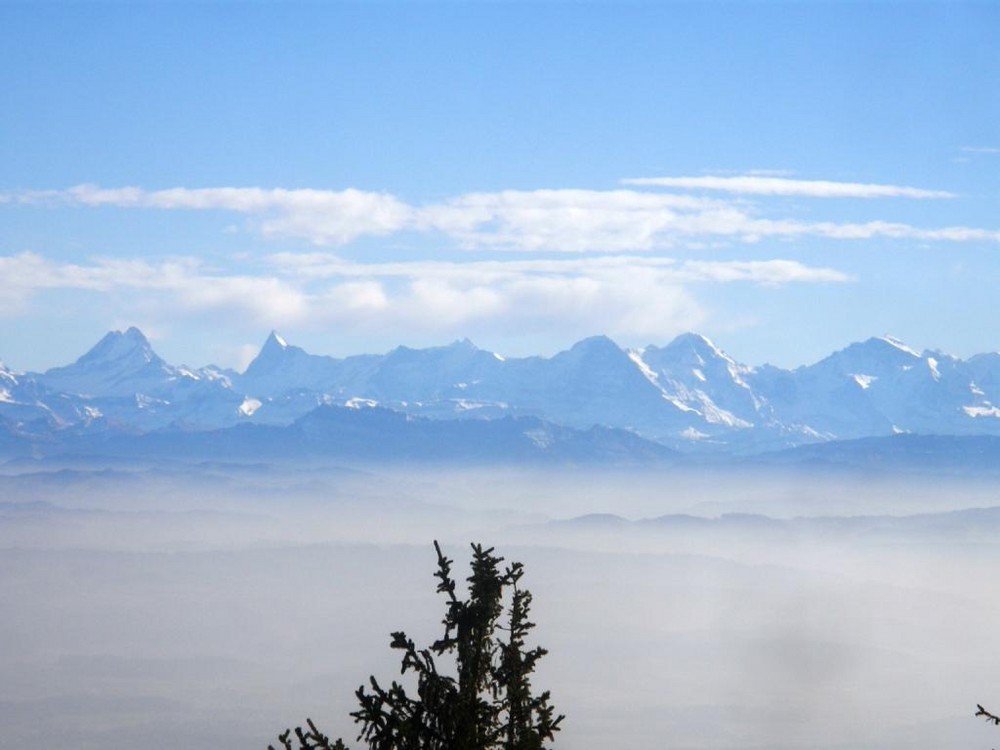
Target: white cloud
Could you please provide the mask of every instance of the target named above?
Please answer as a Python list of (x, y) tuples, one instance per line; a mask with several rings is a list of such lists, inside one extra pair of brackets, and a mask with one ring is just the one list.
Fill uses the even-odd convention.
[(1000, 154), (1000, 147), (981, 147), (965, 146), (960, 149), (964, 153), (985, 154)]
[(647, 255), (636, 256), (614, 255), (548, 259), (526, 259), (455, 262), (433, 261), (418, 261), (387, 263), (362, 263), (346, 260), (332, 254), (316, 253), (309, 254), (279, 253), (267, 257), (268, 263), (280, 273), (307, 279), (356, 278), (414, 278), (429, 277), (449, 279), (458, 282), (502, 283), (530, 276), (600, 275), (640, 270), (662, 274), (662, 279), (671, 282), (746, 282), (763, 284), (848, 282), (852, 280), (850, 276), (834, 269), (810, 267), (797, 261), (780, 259), (760, 261), (678, 261), (674, 259)]
[(392, 195), (358, 190), (353, 188), (337, 191), (308, 189), (216, 188), (175, 188), (156, 191), (145, 191), (136, 187), (107, 189), (92, 185), (80, 185), (64, 191), (34, 191), (20, 194), (20, 201), (28, 203), (61, 202), (92, 207), (111, 206), (168, 210), (219, 210), (263, 216), (260, 229), (263, 234), (296, 237), (321, 245), (342, 245), (364, 235), (386, 235), (402, 230), (413, 222), (413, 209)]
[(156, 263), (132, 259), (98, 259), (82, 263), (61, 263), (26, 253), (0, 258), (0, 275), (13, 281), (0, 287), (0, 311), (14, 316), (36, 293), (49, 289), (99, 292), (114, 305), (121, 295), (139, 295), (147, 318), (171, 319), (205, 312), (253, 322), (268, 328), (291, 324), (319, 327), (343, 326), (353, 334), (458, 336), (523, 330), (575, 337), (599, 331), (627, 337), (663, 338), (698, 326), (707, 317), (695, 293), (695, 285), (725, 283), (781, 284), (845, 282), (851, 279), (840, 272), (785, 260), (750, 262), (681, 262), (663, 257), (617, 255), (455, 262), (427, 261), (360, 263), (321, 253), (302, 255), (287, 253), (271, 255), (258, 275), (212, 269), (193, 259), (175, 259)]
[(745, 240), (754, 242), (766, 237), (795, 237), (812, 236), (843, 240), (861, 240), (879, 238), (958, 242), (977, 241), (1000, 242), (1000, 231), (958, 226), (929, 229), (920, 228), (905, 224), (880, 221), (860, 223), (804, 222), (782, 220), (751, 219), (734, 226), (733, 230)]
[(626, 190), (604, 191), (576, 190), (536, 190), (470, 194), (457, 197), (443, 204), (426, 207), (419, 212), (423, 226), (440, 230), (458, 239), (463, 246), (473, 249), (485, 247), (526, 251), (548, 250), (574, 252), (613, 252), (647, 250), (671, 245), (679, 233), (679, 228), (686, 219), (727, 209), (724, 203), (695, 197), (641, 192)]
[(177, 312), (223, 311), (250, 317), (263, 323), (294, 322), (307, 313), (306, 296), (287, 281), (276, 278), (221, 273), (204, 268), (199, 261), (188, 258), (154, 263), (131, 259), (97, 259), (87, 264), (57, 263), (32, 252), (0, 257), (0, 277), (6, 280), (0, 288), (0, 311), (18, 313), (37, 292), (52, 289), (103, 292), (141, 292), (146, 295), (161, 293)]
[[(788, 260), (749, 262), (681, 262), (663, 257), (614, 255), (545, 259), (522, 259), (460, 262), (422, 261), (387, 263), (359, 263), (320, 253), (305, 255), (281, 253), (268, 257), (276, 272), (301, 279), (305, 285), (322, 284), (328, 290), (316, 314), (326, 322), (347, 323), (375, 334), (390, 331), (440, 331), (442, 335), (466, 335), (473, 327), (478, 331), (557, 331), (566, 336), (587, 335), (596, 331), (631, 337), (660, 338), (697, 327), (707, 316), (694, 294), (696, 285), (739, 282), (773, 286), (794, 283), (843, 283), (851, 280), (849, 276), (833, 269), (813, 268)], [(362, 317), (338, 303), (346, 289), (377, 290), (378, 305), (369, 306)]]
[(945, 191), (924, 189), (904, 186), (817, 180), (804, 180), (756, 174), (735, 176), (663, 177), (623, 179), (622, 183), (635, 186), (673, 188), (687, 190), (707, 190), (741, 194), (773, 196), (796, 196), (826, 198), (883, 198), (896, 197), (918, 199), (932, 199), (955, 198), (955, 194)]
[(727, 261), (723, 262), (701, 261), (687, 261), (678, 268), (678, 276), (692, 281), (713, 282), (747, 282), (771, 286), (793, 283), (844, 283), (854, 280), (848, 275), (835, 269), (810, 267), (796, 261), (775, 259), (764, 261)]
[[(268, 236), (304, 239), (318, 246), (341, 246), (365, 235), (386, 236), (401, 232), (441, 233), (466, 250), (586, 253), (601, 254), (647, 252), (679, 247), (694, 248), (717, 241), (753, 243), (769, 238), (814, 237), (850, 241), (881, 238), (944, 242), (1000, 242), (1000, 231), (964, 226), (925, 228), (881, 220), (862, 222), (810, 221), (765, 215), (762, 209), (741, 198), (718, 198), (626, 189), (606, 191), (573, 189), (469, 193), (427, 206), (411, 206), (393, 195), (348, 189), (339, 191), (244, 188), (175, 189), (147, 192), (133, 187), (110, 189), (84, 185), (67, 190), (17, 194), (20, 201), (31, 203), (68, 202), (75, 205), (181, 210), (224, 210), (254, 216), (260, 232)], [(799, 180), (745, 175), (741, 177), (650, 178), (631, 182), (764, 195), (803, 195), (833, 197), (951, 197), (950, 193), (898, 186)]]
[(332, 323), (348, 326), (353, 333), (401, 336), (436, 334), (441, 337), (492, 335), (501, 332), (543, 333), (571, 339), (601, 331), (619, 335), (665, 336), (697, 326), (706, 316), (690, 290), (654, 270), (644, 268), (559, 274), (506, 273), (502, 280), (479, 280), (467, 268), (442, 275), (417, 267), (410, 276), (383, 279), (383, 297), (378, 307), (360, 310), (330, 302), (339, 301), (345, 286), (353, 290), (357, 285), (333, 282), (317, 305), (315, 325), (328, 325)]

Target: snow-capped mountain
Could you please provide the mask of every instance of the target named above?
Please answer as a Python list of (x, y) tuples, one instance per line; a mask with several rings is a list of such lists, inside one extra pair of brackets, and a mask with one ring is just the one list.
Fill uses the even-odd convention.
[(180, 378), (198, 379), (195, 374), (185, 369), (170, 366), (155, 353), (146, 337), (134, 326), (124, 332), (116, 331), (109, 332), (93, 347), (72, 364), (51, 369), (35, 377), (38, 381), (50, 389), (61, 392), (70, 392), (89, 397), (105, 397), (128, 396), (138, 393), (153, 395), (161, 391), (170, 383)]
[(629, 354), (604, 335), (582, 340), (569, 349), (550, 358), (534, 357), (499, 361), (478, 380), (468, 384), (464, 393), (475, 402), (502, 405), (513, 413), (537, 415), (554, 422), (582, 428), (597, 424), (625, 428), (656, 440), (679, 435), (701, 421), (688, 408), (667, 396)]
[[(195, 369), (170, 365), (157, 355), (143, 333), (133, 326), (124, 332), (112, 331), (72, 364), (51, 369), (39, 374), (27, 374), (29, 380), (48, 392), (73, 398), (73, 407), (87, 423), (97, 420), (119, 426), (145, 431), (173, 424), (184, 424), (203, 429), (235, 421), (244, 400), (232, 387), (231, 382), (216, 368)], [(52, 408), (57, 399), (40, 394), (33, 402)], [(52, 409), (70, 422), (79, 421), (65, 415), (64, 409)]]
[(633, 357), (648, 368), (658, 386), (679, 402), (697, 410), (708, 423), (722, 429), (746, 429), (760, 422), (762, 405), (748, 384), (746, 379), (752, 371), (749, 367), (739, 364), (704, 337), (692, 332), (677, 337), (665, 347), (649, 346)]
[(291, 390), (321, 391), (338, 380), (340, 362), (331, 357), (309, 354), (299, 347), (290, 345), (276, 332), (272, 330), (257, 356), (242, 375), (236, 379), (236, 385), (247, 392), (266, 397), (280, 395)]
[(751, 377), (751, 385), (772, 409), (775, 420), (781, 424), (807, 426), (826, 439), (841, 439), (900, 433), (951, 434), (988, 434), (998, 430), (1000, 413), (977, 383), (975, 368), (957, 358), (936, 352), (918, 353), (889, 336), (852, 344), (817, 363), (790, 372), (763, 367)]
[(816, 363), (793, 370), (741, 364), (699, 334), (687, 333), (666, 344), (627, 352), (606, 336), (590, 337), (551, 357), (505, 358), (465, 340), (426, 349), (399, 347), (383, 355), (366, 354), (341, 359), (308, 353), (272, 332), (245, 372), (175, 366), (163, 361), (138, 329), (109, 333), (73, 364), (39, 373), (18, 373), (0, 363), (0, 418), (9, 434), (50, 430), (148, 432), (168, 427), (190, 431), (220, 429), (246, 422), (287, 427), (319, 407), (381, 408), (439, 420), (532, 417), (576, 429), (598, 426), (623, 429), (671, 447), (700, 448), (747, 453), (831, 440), (909, 433), (960, 435), (1000, 435), (1000, 354), (980, 354), (966, 361), (938, 352), (918, 353), (890, 336), (854, 343)]

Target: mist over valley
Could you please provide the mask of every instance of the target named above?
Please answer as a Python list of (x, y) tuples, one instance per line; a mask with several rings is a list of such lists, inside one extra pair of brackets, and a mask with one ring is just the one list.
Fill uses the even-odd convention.
[(534, 594), (535, 640), (550, 650), (536, 677), (568, 718), (558, 743), (577, 748), (605, 747), (627, 737), (630, 748), (939, 747), (950, 742), (987, 743), (990, 728), (970, 720), (970, 707), (990, 696), (1000, 660), (989, 655), (1000, 601), (986, 574), (998, 564), (1000, 517), (992, 478), (784, 469), (598, 467), (594, 468), (418, 466), (386, 468), (312, 463), (51, 460), (8, 462), (0, 472), (0, 592), (7, 616), (0, 618), (0, 711), (11, 746), (34, 742), (43, 726), (49, 747), (79, 748), (264, 746), (285, 725), (307, 715), (349, 739), (353, 690), (372, 674), (388, 680), (399, 668), (387, 644), (390, 630), (405, 629), (418, 643), (436, 639), (441, 601), (434, 592), (432, 539), (460, 562), (468, 558), (468, 542), (482, 540), (527, 568), (525, 583)]

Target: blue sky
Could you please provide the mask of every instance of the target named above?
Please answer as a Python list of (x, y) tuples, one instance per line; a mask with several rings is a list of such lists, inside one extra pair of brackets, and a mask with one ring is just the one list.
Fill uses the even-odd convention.
[(686, 329), (700, 331), (746, 364), (804, 365), (852, 341), (883, 334), (962, 356), (1000, 348), (993, 297), (1000, 286), (1000, 57), (1000, 6), (994, 3), (290, 3), (0, 3), (0, 359), (16, 370), (42, 369), (77, 358), (108, 329), (139, 325), (172, 363), (244, 366), (272, 328), (311, 352), (337, 355), (441, 344), (463, 337), (507, 355), (551, 354), (590, 334), (606, 333), (623, 345), (663, 344)]

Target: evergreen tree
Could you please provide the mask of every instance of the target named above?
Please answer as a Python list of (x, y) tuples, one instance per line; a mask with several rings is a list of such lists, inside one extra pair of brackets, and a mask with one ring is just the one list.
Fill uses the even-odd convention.
[[(355, 692), (361, 707), (350, 715), (362, 726), (357, 740), (366, 742), (370, 750), (543, 750), (545, 741), (552, 740), (564, 716), (555, 716), (548, 691), (533, 695), (530, 678), (539, 659), (547, 653), (542, 647), (527, 648), (526, 639), (534, 625), (529, 619), (532, 594), (519, 586), (524, 567), (518, 562), (502, 568), (503, 558), (493, 555), (494, 551), (473, 543), (467, 599), (459, 598), (451, 571), (452, 561), (444, 556), (436, 540), (438, 591), (448, 597), (443, 636), (428, 648), (418, 649), (402, 630), (391, 634), (391, 647), (403, 651), (401, 674), (414, 672), (417, 693), (412, 697), (398, 681), (384, 687), (373, 677)], [(332, 743), (307, 719), (308, 731), (297, 728), (294, 735), (300, 750), (347, 750), (341, 740)], [(435, 659), (446, 655), (454, 659), (455, 676), (439, 672)], [(292, 731), (287, 731), (278, 738), (286, 750), (293, 750)]]

